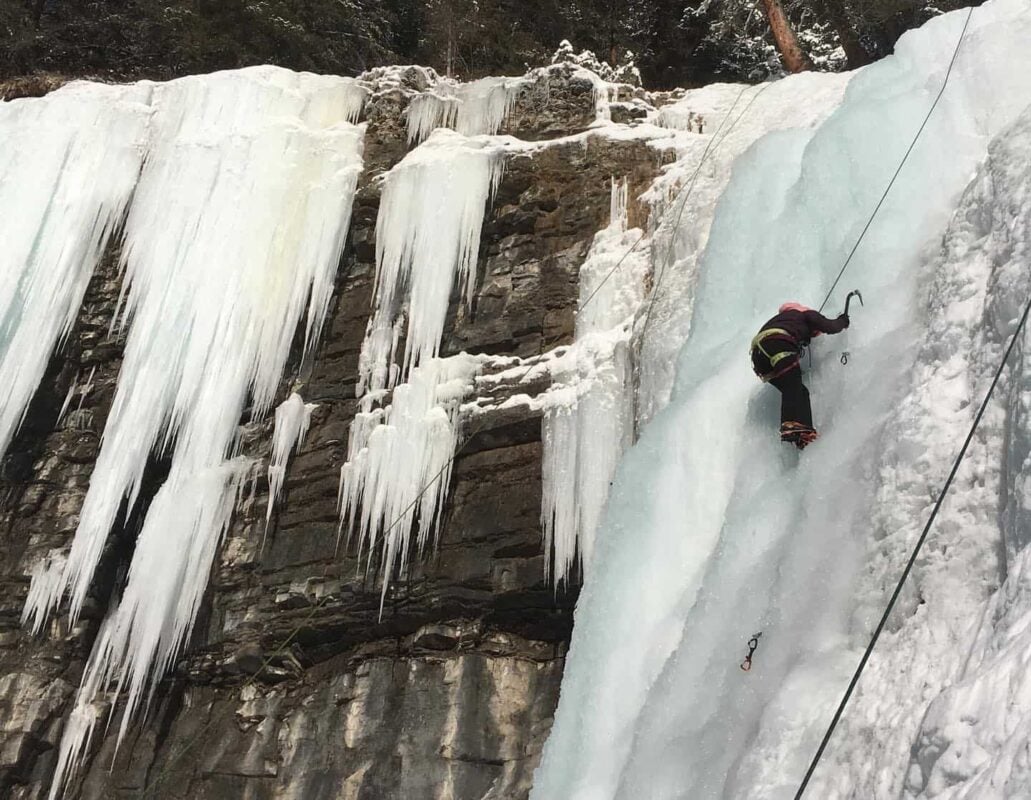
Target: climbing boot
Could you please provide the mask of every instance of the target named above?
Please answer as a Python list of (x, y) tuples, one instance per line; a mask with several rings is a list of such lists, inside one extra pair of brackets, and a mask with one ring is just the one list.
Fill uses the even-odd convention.
[(818, 433), (813, 429), (803, 424), (789, 421), (782, 423), (780, 431), (780, 437), (782, 442), (787, 442), (795, 445), (799, 450), (803, 450), (806, 446), (814, 441), (818, 438)]

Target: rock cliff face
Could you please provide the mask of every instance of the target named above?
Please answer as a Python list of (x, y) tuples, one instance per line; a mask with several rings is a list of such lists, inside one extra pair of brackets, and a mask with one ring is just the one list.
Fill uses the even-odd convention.
[[(379, 572), (337, 539), (337, 484), (353, 416), (359, 352), (370, 313), (375, 263), (375, 225), (383, 174), (407, 152), (404, 112), (425, 74), (413, 68), (389, 85), (378, 82), (366, 107), (365, 171), (360, 180), (348, 246), (338, 272), (332, 309), (318, 351), (302, 361), (299, 342), (279, 399), (294, 389), (317, 406), (305, 444), (289, 463), (285, 491), (266, 530), (267, 484), (243, 501), (213, 568), (206, 603), (186, 652), (116, 754), (114, 730), (96, 735), (87, 768), (74, 780), (66, 796), (86, 798), (456, 798), (525, 798), (556, 703), (576, 590), (556, 590), (546, 581), (540, 524), (541, 418), (523, 406), (481, 417), (456, 458), (449, 503), (436, 547), (394, 577), (381, 613)], [(113, 252), (92, 282), (77, 323), (52, 363), (0, 473), (0, 794), (21, 800), (46, 796), (54, 769), (57, 744), (100, 619), (121, 587), (145, 505), (122, 520), (109, 542), (82, 621), (72, 630), (60, 616), (36, 639), (19, 622), (32, 567), (48, 550), (69, 546), (120, 370), (122, 341), (109, 333), (121, 285)], [(588, 131), (596, 116), (593, 84), (571, 71), (553, 70), (521, 91), (501, 131), (540, 145), (511, 156), (483, 228), (476, 298), (468, 313), (454, 299), (441, 351), (531, 356), (572, 340), (578, 271), (596, 231), (608, 222), (611, 177), (629, 177), (632, 198), (652, 182), (666, 157), (644, 139)], [(272, 429), (269, 421), (245, 425), (244, 452), (268, 462)], [(142, 494), (153, 494), (167, 467), (155, 459)], [(632, 223), (643, 224), (647, 209), (631, 208)], [(71, 390), (70, 410), (58, 416)]]

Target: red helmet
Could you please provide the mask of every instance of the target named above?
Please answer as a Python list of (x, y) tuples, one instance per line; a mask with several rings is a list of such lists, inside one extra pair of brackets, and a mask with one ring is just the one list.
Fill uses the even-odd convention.
[(793, 310), (803, 312), (812, 310), (811, 308), (796, 302), (787, 302), (782, 304), (779, 308), (780, 313)]

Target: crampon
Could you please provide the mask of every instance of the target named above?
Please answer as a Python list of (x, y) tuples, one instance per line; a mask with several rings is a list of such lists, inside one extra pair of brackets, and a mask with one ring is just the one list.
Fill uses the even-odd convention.
[(817, 431), (805, 425), (795, 422), (786, 422), (781, 425), (780, 436), (782, 442), (787, 442), (793, 444), (800, 450), (802, 450), (817, 439), (819, 435)]

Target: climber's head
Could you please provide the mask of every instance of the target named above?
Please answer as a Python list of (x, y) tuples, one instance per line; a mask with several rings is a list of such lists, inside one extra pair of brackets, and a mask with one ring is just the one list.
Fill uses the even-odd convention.
[(808, 307), (796, 302), (786, 302), (779, 307), (779, 312), (782, 313), (788, 311), (799, 311), (803, 312), (813, 310)]

